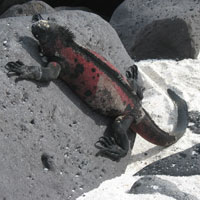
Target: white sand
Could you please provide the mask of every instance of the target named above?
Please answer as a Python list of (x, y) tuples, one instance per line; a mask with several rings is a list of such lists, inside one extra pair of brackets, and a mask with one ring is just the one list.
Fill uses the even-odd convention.
[[(168, 131), (172, 129), (176, 121), (176, 110), (166, 92), (166, 88), (170, 88), (177, 92), (179, 95), (187, 101), (189, 110), (196, 110), (200, 111), (200, 60), (187, 59), (179, 62), (168, 60), (159, 61), (155, 60), (142, 61), (137, 64), (144, 79), (146, 88), (144, 95), (143, 105), (158, 125), (165, 130)], [(131, 176), (147, 165), (155, 161), (175, 153), (188, 149), (196, 144), (200, 143), (200, 135), (194, 134), (188, 128), (185, 135), (175, 144), (167, 148), (158, 147), (149, 143), (141, 138), (140, 136), (137, 136), (130, 160), (130, 164), (127, 168), (125, 174), (114, 179), (106, 181), (99, 186), (99, 188), (92, 190), (83, 196), (78, 198), (79, 200), (88, 199), (86, 200), (94, 199), (105, 200), (110, 199), (114, 200), (151, 199), (175, 199), (158, 193), (150, 195), (139, 195), (127, 194), (127, 192), (139, 177), (133, 177)], [(200, 180), (200, 176), (185, 177), (158, 176), (175, 183), (179, 189), (198, 198), (198, 194), (200, 194), (200, 189), (199, 184)], [(144, 157), (144, 153), (148, 153), (148, 155)]]

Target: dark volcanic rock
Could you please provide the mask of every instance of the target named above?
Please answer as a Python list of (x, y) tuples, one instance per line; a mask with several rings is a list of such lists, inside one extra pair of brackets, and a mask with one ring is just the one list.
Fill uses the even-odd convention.
[[(38, 44), (31, 34), (31, 17), (18, 17), (16, 18), (6, 18), (0, 20), (0, 28), (1, 32), (0, 39), (0, 58), (1, 64), (0, 73), (1, 77), (0, 92), (0, 158), (1, 162), (0, 169), (0, 199), (13, 199), (17, 200), (38, 199), (75, 199), (80, 195), (98, 186), (102, 181), (113, 178), (120, 175), (125, 171), (126, 167), (129, 162), (130, 154), (117, 163), (105, 158), (94, 156), (98, 151), (93, 145), (103, 134), (107, 125), (111, 123), (111, 120), (97, 114), (90, 110), (62, 81), (58, 80), (48, 83), (42, 83), (27, 81), (26, 80), (15, 82), (15, 76), (8, 77), (4, 67), (7, 62), (20, 60), (28, 65), (36, 65), (43, 64), (38, 49)], [(96, 15), (87, 12), (77, 11), (63, 11), (53, 13), (43, 18), (51, 17), (58, 23), (69, 28), (76, 36), (76, 41), (84, 46), (97, 52), (108, 59), (112, 63), (122, 71), (134, 63), (127, 54), (116, 33), (112, 27), (106, 22)]]
[(147, 166), (135, 174), (140, 176), (147, 175), (161, 175), (180, 176), (184, 176), (199, 175), (200, 173), (200, 144), (197, 144), (191, 148), (181, 152), (168, 157), (157, 161)]
[(131, 48), (130, 52), (132, 56), (135, 60), (156, 59), (156, 58), (163, 59), (175, 59), (194, 58), (195, 50), (192, 44), (190, 31), (189, 26), (184, 20), (176, 18), (173, 19), (166, 19), (158, 20), (154, 21), (146, 26), (137, 35), (135, 45)]
[(43, 1), (54, 7), (62, 6), (79, 7), (86, 7), (90, 9), (95, 13), (100, 15), (101, 16), (106, 19), (111, 19), (109, 18), (113, 15), (112, 14), (118, 5), (124, 1), (125, 0), (108, 0), (110, 1), (104, 0), (67, 0), (56, 0), (58, 1), (52, 0), (45, 0)]
[(180, 190), (175, 184), (171, 182), (160, 178), (155, 176), (145, 176), (136, 181), (131, 188), (129, 192), (129, 193), (134, 194), (150, 194), (159, 193), (173, 198), (177, 200), (198, 200), (195, 196), (188, 194)]
[(189, 114), (189, 123), (188, 127), (190, 128), (193, 133), (200, 134), (200, 112), (198, 111), (190, 111)]
[(10, 1), (6, 0), (1, 0), (0, 5), (0, 15), (4, 12), (10, 7), (13, 5), (20, 4), (30, 1), (28, 0), (8, 0)]
[(45, 3), (41, 1), (32, 1), (30, 2), (18, 5), (15, 5), (10, 8), (1, 15), (0, 18), (12, 17), (23, 16), (30, 16), (35, 14), (39, 14), (50, 13), (55, 12), (55, 11), (52, 7)]
[(110, 21), (111, 25), (116, 29), (125, 47), (132, 58), (140, 59), (157, 58), (169, 58), (174, 59), (193, 58), (197, 58), (200, 48), (200, 34), (199, 30), (200, 22), (199, 1), (180, 0), (164, 0), (166, 1), (158, 0), (150, 0), (152, 1), (143, 0), (139, 1), (135, 0), (126, 0), (114, 12)]
[(80, 10), (88, 12), (92, 12), (92, 10), (86, 7), (74, 7), (60, 6), (61, 7), (57, 7), (53, 8), (57, 11), (68, 10)]
[[(122, 0), (109, 0), (111, 1), (103, 0), (95, 0), (97, 1), (89, 0), (47, 0), (42, 1), (53, 7), (75, 7), (75, 9), (82, 10), (88, 10), (93, 12), (99, 15), (108, 20), (109, 20), (112, 15), (112, 14), (118, 5), (124, 1)], [(2, 0), (2, 1), (0, 4), (0, 15), (13, 5), (20, 4), (31, 1), (32, 2), (37, 2), (37, 0), (14, 0), (10, 1), (6, 0)]]

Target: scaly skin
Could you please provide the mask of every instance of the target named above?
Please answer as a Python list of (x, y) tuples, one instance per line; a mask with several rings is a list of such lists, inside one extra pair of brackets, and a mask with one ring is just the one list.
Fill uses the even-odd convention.
[(20, 78), (29, 79), (33, 79), (43, 81), (50, 81), (59, 78), (65, 81), (68, 86), (85, 102), (93, 109), (107, 116), (115, 117), (112, 127), (112, 132), (110, 136), (101, 137), (95, 145), (99, 150), (98, 155), (106, 156), (114, 160), (118, 160), (126, 155), (129, 149), (129, 143), (127, 135), (127, 131), (132, 132), (134, 139), (136, 132), (152, 143), (159, 145), (166, 146), (170, 145), (177, 141), (183, 134), (187, 126), (187, 106), (185, 101), (178, 96), (173, 91), (168, 90), (170, 97), (175, 101), (178, 106), (178, 124), (174, 132), (170, 134), (163, 131), (156, 125), (145, 110), (141, 107), (142, 92), (142, 88), (137, 85), (137, 66), (132, 66), (127, 72), (127, 78), (120, 74), (119, 70), (110, 63), (104, 58), (95, 52), (87, 49), (77, 44), (74, 40), (74, 35), (67, 29), (52, 22), (43, 20), (40, 20), (32, 25), (32, 32), (35, 37), (39, 41), (42, 53), (50, 60), (46, 68), (34, 66), (26, 66), (21, 61), (13, 62), (9, 62), (6, 67), (11, 72), (16, 72)]

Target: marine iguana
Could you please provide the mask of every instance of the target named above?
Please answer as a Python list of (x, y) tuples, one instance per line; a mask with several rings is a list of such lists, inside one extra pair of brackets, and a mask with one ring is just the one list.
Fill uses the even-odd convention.
[(41, 19), (32, 24), (32, 33), (39, 42), (42, 52), (48, 59), (48, 63), (46, 67), (36, 66), (28, 66), (19, 61), (7, 63), (6, 67), (9, 72), (14, 72), (22, 79), (32, 79), (40, 81), (49, 81), (60, 78), (87, 104), (94, 110), (104, 115), (115, 118), (112, 127), (112, 134), (108, 136), (103, 136), (95, 143), (95, 147), (99, 149), (98, 155), (109, 157), (113, 160), (119, 160), (126, 155), (129, 149), (129, 142), (127, 132), (131, 132), (135, 137), (136, 133), (140, 134), (145, 139), (154, 144), (164, 146), (168, 146), (176, 142), (184, 133), (187, 126), (187, 115), (188, 111), (186, 102), (176, 94), (172, 90), (168, 89), (168, 93), (172, 100), (177, 104), (178, 114), (177, 124), (172, 133), (168, 133), (160, 129), (154, 122), (146, 111), (141, 107), (142, 89), (137, 83), (137, 66), (134, 65), (127, 70), (126, 77), (121, 74), (118, 69), (99, 54), (76, 43), (74, 34), (66, 28), (47, 20)]

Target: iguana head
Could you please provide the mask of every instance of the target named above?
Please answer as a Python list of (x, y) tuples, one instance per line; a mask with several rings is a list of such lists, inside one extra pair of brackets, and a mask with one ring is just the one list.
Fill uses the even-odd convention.
[(47, 43), (55, 39), (55, 35), (56, 31), (58, 28), (56, 24), (45, 20), (41, 20), (35, 23), (33, 23), (32, 28), (32, 33), (37, 40), (39, 40), (40, 44), (42, 45)]
[(68, 29), (54, 22), (49, 21), (45, 20), (40, 20), (32, 24), (32, 33), (34, 36), (39, 42), (41, 47), (45, 52), (49, 52), (51, 54), (56, 51), (56, 43), (59, 41), (61, 41), (63, 46), (67, 46), (70, 45), (71, 42), (73, 42), (74, 36)]
[(63, 42), (68, 42), (73, 41), (74, 37), (73, 33), (71, 32), (66, 28), (53, 22), (45, 20), (40, 20), (35, 23), (33, 23), (32, 28), (32, 33), (36, 39), (38, 39), (41, 44), (44, 44), (48, 42), (56, 40), (57, 38), (62, 39)]

